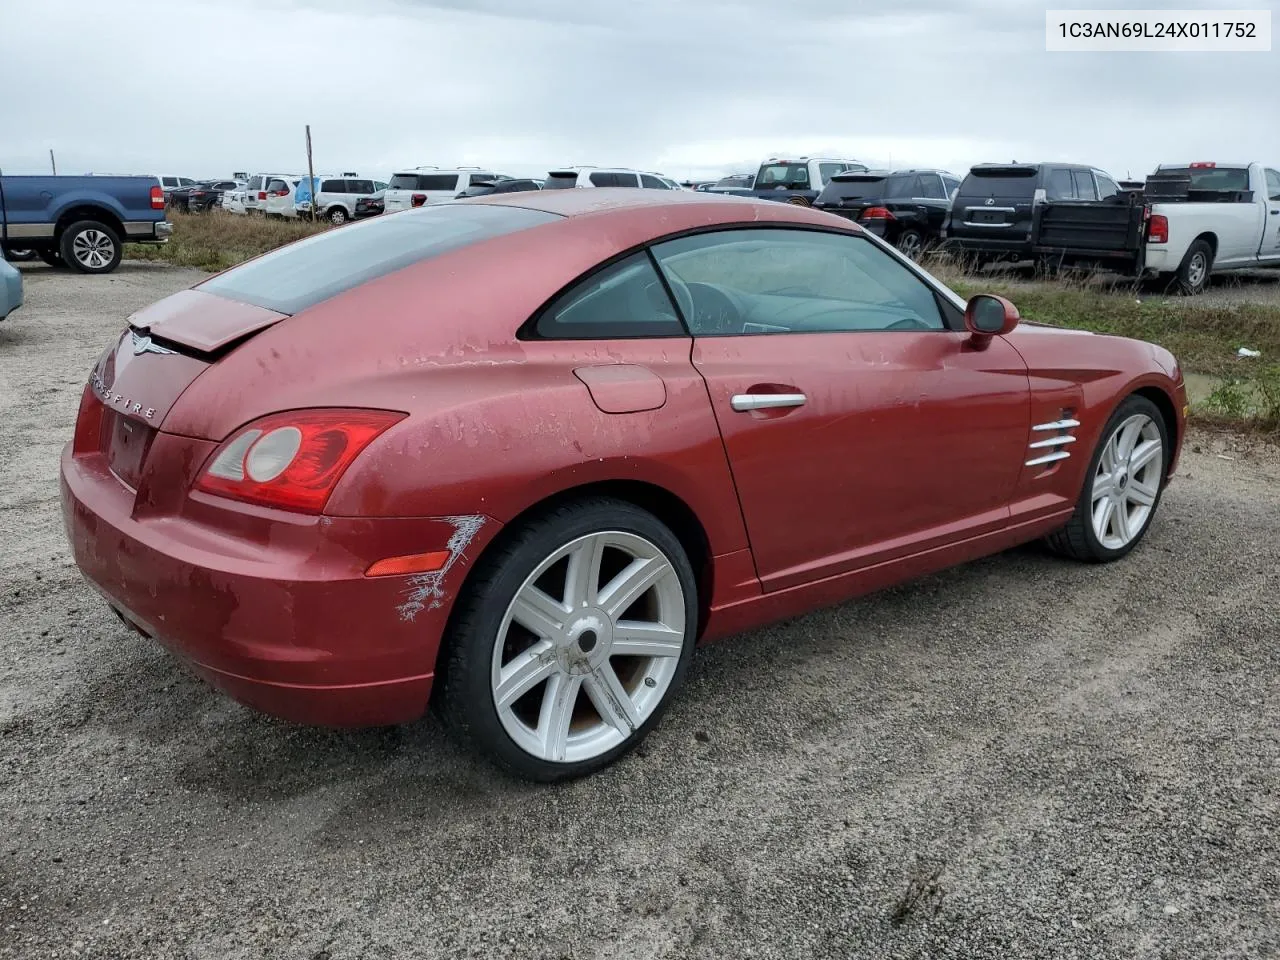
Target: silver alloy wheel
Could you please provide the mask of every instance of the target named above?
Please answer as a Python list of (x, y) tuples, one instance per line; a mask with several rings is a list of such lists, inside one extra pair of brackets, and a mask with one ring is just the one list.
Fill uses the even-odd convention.
[(668, 556), (646, 538), (619, 530), (584, 535), (562, 546), (541, 562), (519, 588), (500, 624), (491, 662), (491, 691), (499, 719), (508, 735), (524, 751), (543, 760), (568, 763), (593, 759), (626, 742), (662, 702), (675, 675), (685, 643), (685, 595), (678, 575)]
[(346, 222), (347, 218), (346, 212), (341, 208), (335, 208), (329, 212), (328, 218), (330, 222), (336, 225), (341, 224)]
[(107, 266), (115, 256), (114, 241), (105, 233), (96, 229), (85, 229), (74, 237), (72, 246), (75, 259), (88, 268), (97, 269)]
[(913, 231), (910, 231), (899, 239), (899, 249), (902, 254), (913, 261), (917, 259), (921, 252), (923, 245), (923, 239), (919, 234)]
[(1091, 499), (1093, 532), (1100, 544), (1108, 550), (1122, 549), (1141, 533), (1149, 521), (1158, 495), (1163, 467), (1162, 438), (1157, 424), (1145, 414), (1134, 414), (1119, 424), (1105, 443), (1093, 480)]
[(1199, 287), (1204, 280), (1207, 269), (1207, 259), (1204, 253), (1200, 252), (1196, 252), (1192, 257), (1188, 265), (1187, 276), (1188, 284), (1192, 287)]

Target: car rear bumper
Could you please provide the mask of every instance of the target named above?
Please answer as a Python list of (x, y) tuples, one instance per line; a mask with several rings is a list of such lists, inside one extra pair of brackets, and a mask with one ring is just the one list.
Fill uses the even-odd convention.
[(101, 456), (74, 453), (70, 443), (62, 455), (60, 490), (66, 531), (78, 568), (123, 620), (188, 662), (200, 676), (235, 699), (268, 714), (299, 722), (332, 726), (371, 726), (406, 722), (423, 715), (429, 698), (438, 648), (454, 594), (465, 576), (467, 544), (453, 553), (440, 578), (404, 576), (366, 577), (363, 572), (373, 559), (448, 548), (457, 520), (289, 517), (279, 511), (229, 512), (222, 526), (209, 524), (210, 507), (195, 515), (144, 515), (134, 504), (145, 500), (118, 481)]
[(946, 238), (947, 245), (965, 252), (996, 254), (1004, 256), (1032, 257), (1032, 245), (1027, 237), (1015, 239), (957, 237), (949, 233)]

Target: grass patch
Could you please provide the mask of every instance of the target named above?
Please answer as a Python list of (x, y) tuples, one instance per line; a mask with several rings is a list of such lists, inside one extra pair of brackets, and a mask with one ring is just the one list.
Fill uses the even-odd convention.
[(219, 271), (279, 247), (332, 228), (326, 221), (314, 223), (303, 220), (269, 220), (261, 216), (237, 215), (218, 210), (195, 214), (171, 210), (166, 215), (175, 228), (169, 242), (162, 245), (129, 245), (126, 255), (132, 259), (159, 261), (211, 271)]

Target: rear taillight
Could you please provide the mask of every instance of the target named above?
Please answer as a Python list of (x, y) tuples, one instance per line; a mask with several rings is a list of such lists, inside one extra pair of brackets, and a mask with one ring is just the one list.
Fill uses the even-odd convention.
[(1169, 238), (1167, 217), (1163, 215), (1151, 214), (1147, 221), (1147, 243), (1167, 243)]
[(150, 204), (152, 209), (164, 209), (165, 205), (165, 198), (161, 187), (158, 185), (150, 188)]
[(311, 409), (271, 415), (240, 429), (221, 445), (204, 468), (195, 485), (195, 490), (244, 502), (309, 513), (320, 513), (339, 479), (360, 452), (380, 434), (407, 415), (399, 412), (355, 409)]
[(258, 191), (257, 198), (259, 201), (263, 201), (266, 199), (267, 195), (266, 191)]
[(870, 207), (863, 211), (859, 218), (861, 220), (895, 220), (896, 218), (891, 211), (884, 207), (880, 206)]
[(411, 203), (413, 207), (419, 207), (425, 204), (428, 198), (425, 194), (413, 194), (411, 197)]
[(1189, 164), (1189, 169), (1211, 169), (1216, 168), (1216, 162), (1195, 162)]

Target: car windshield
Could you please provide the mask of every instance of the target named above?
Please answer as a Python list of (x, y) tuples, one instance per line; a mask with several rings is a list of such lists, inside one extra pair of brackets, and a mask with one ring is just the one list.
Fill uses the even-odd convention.
[(233, 268), (199, 285), (202, 291), (291, 315), (357, 286), (413, 264), (491, 238), (559, 220), (558, 215), (516, 207), (442, 204), (366, 221), (306, 238)]

